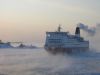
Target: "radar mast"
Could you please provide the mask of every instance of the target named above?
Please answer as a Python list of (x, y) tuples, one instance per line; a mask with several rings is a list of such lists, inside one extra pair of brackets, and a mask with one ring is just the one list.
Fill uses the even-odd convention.
[(62, 29), (60, 24), (59, 23), (58, 32), (61, 32), (61, 28)]

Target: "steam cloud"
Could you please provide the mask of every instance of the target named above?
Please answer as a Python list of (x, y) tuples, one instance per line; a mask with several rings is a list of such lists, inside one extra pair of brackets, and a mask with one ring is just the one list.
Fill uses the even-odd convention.
[(89, 26), (82, 23), (78, 23), (78, 25), (77, 23), (78, 27), (81, 27), (79, 28), (86, 32), (91, 36), (94, 36), (96, 33), (99, 26), (100, 28), (100, 24), (98, 24), (94, 27), (89, 27)]
[[(79, 25), (77, 26), (81, 28), (79, 29), (81, 29), (87, 33), (89, 35), (85, 38), (88, 38), (90, 43), (90, 48), (94, 50), (92, 51), (95, 51), (100, 52), (100, 45), (99, 47), (100, 43), (100, 24), (97, 24), (93, 27), (89, 27), (88, 25), (81, 23), (76, 24)], [(94, 37), (91, 37), (92, 36)]]

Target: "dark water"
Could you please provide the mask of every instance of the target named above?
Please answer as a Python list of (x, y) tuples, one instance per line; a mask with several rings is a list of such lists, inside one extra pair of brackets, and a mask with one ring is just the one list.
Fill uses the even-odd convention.
[(0, 52), (0, 74), (3, 75), (100, 75), (100, 53), (92, 52), (90, 52), (82, 54), (64, 55), (53, 55), (49, 54), (43, 49), (18, 49), (20, 50), (16, 49), (1, 49)]

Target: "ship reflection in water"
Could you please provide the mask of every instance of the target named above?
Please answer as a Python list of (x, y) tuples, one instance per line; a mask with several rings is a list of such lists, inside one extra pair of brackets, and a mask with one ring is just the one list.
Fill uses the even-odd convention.
[(3, 75), (100, 75), (100, 53), (91, 52), (87, 53), (80, 54), (74, 55), (75, 54), (71, 55), (52, 55), (47, 52), (43, 49), (0, 49), (0, 74)]

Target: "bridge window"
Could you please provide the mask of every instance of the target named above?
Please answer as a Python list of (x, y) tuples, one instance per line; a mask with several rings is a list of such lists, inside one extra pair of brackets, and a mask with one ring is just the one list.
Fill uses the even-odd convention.
[(48, 37), (50, 37), (50, 34), (47, 34)]

